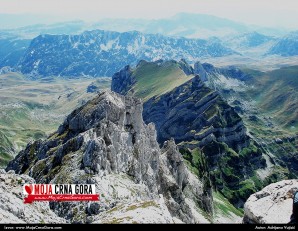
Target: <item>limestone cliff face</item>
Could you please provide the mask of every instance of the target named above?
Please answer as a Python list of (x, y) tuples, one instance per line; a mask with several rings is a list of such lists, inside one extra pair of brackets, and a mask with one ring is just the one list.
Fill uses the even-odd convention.
[[(32, 177), (39, 183), (94, 183), (99, 193), (104, 195), (100, 203), (67, 203), (51, 203), (51, 207), (56, 213), (72, 222), (101, 222), (101, 219), (107, 220), (113, 218), (100, 215), (110, 210), (124, 209), (120, 205), (136, 208), (144, 203), (165, 214), (165, 219), (161, 222), (174, 222), (178, 220), (190, 223), (202, 221), (195, 211), (204, 208), (207, 212), (212, 214), (212, 202), (211, 195), (205, 192), (199, 179), (190, 173), (185, 166), (181, 155), (173, 139), (166, 142), (161, 150), (156, 140), (156, 132), (153, 124), (146, 125), (142, 118), (142, 105), (141, 100), (132, 97), (122, 96), (112, 92), (103, 92), (95, 98), (71, 113), (57, 131), (45, 141), (37, 141), (28, 145), (26, 149), (20, 152), (13, 161), (9, 163), (7, 170), (13, 169), (18, 173), (25, 173)], [(158, 222), (153, 218), (146, 218), (148, 222)], [(133, 222), (133, 215), (132, 220), (122, 219), (121, 222)], [(188, 201), (186, 195), (191, 196), (192, 205)], [(200, 205), (195, 210), (193, 204)]]
[(250, 196), (246, 202), (244, 208), (244, 215), (243, 222), (246, 223), (258, 224), (275, 223), (281, 223), (286, 224), (290, 221), (290, 217), (292, 213), (293, 195), (298, 189), (298, 180), (285, 180), (269, 185), (260, 191)]
[(154, 97), (144, 103), (144, 119), (146, 123), (154, 122), (157, 128), (158, 134), (158, 140), (162, 142), (173, 137), (178, 143), (185, 142), (198, 141), (197, 145), (202, 147), (212, 141), (224, 142), (238, 150), (247, 145), (248, 138), (246, 134), (246, 130), (241, 119), (233, 109), (223, 101), (217, 92), (212, 90), (205, 86), (200, 77), (196, 76), (191, 80), (176, 88), (172, 91), (159, 97)]

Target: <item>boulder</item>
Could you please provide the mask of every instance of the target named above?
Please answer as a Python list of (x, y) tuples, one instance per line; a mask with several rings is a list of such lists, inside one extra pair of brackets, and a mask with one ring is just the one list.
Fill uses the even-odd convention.
[(292, 213), (293, 195), (298, 189), (298, 180), (294, 180), (285, 180), (275, 183), (271, 184), (260, 191), (250, 196), (246, 202), (244, 206), (244, 212), (245, 212), (243, 220), (244, 223), (260, 224), (273, 223), (289, 223), (291, 214)]

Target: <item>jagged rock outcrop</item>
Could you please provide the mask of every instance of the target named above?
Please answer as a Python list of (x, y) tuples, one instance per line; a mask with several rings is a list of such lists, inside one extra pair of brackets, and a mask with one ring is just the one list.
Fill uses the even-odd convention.
[(12, 171), (7, 172), (6, 173), (4, 169), (0, 169), (0, 191), (1, 195), (0, 202), (0, 223), (66, 223), (66, 220), (57, 216), (50, 208), (48, 202), (44, 202), (28, 204), (24, 204), (23, 199), (23, 184), (30, 184), (35, 183), (34, 179), (26, 175), (20, 175), (16, 174)]
[(243, 222), (246, 223), (260, 224), (273, 223), (282, 223), (286, 224), (290, 221), (290, 217), (292, 213), (293, 197), (294, 192), (298, 191), (298, 180), (286, 180), (271, 184), (260, 191), (250, 196), (246, 202), (244, 206), (244, 215)]
[[(156, 132), (153, 124), (145, 125), (142, 118), (142, 101), (133, 97), (121, 96), (112, 92), (102, 92), (95, 98), (71, 113), (57, 131), (46, 140), (28, 144), (25, 150), (21, 151), (12, 162), (8, 164), (7, 170), (13, 169), (18, 173), (25, 173), (32, 177), (39, 183), (94, 183), (99, 193), (103, 195), (100, 203), (51, 203), (51, 208), (60, 216), (72, 222), (102, 222), (107, 220), (107, 215), (99, 215), (103, 212), (111, 210), (123, 210), (123, 205), (128, 206), (127, 211), (133, 210), (141, 206), (151, 207), (160, 212), (164, 211), (172, 216), (165, 215), (163, 222), (174, 222), (178, 220), (189, 223), (193, 223), (202, 221), (196, 213), (202, 208), (212, 215), (212, 200), (211, 191), (206, 192), (198, 178), (188, 171), (184, 164), (183, 159), (173, 139), (166, 142), (161, 150), (156, 140)], [(146, 217), (147, 222), (156, 222), (161, 221), (154, 217)], [(134, 218), (128, 219), (123, 218), (120, 222), (132, 222)], [(191, 198), (191, 204), (187, 198)]]
[(178, 62), (177, 62), (179, 66), (183, 71), (186, 75), (192, 75), (194, 74), (194, 70), (192, 66), (189, 65), (185, 59), (182, 59)]
[[(194, 69), (183, 59), (180, 61), (155, 61), (159, 66), (163, 64), (165, 70), (171, 66), (174, 68), (180, 68), (187, 75), (202, 74), (196, 76), (192, 79), (165, 94), (159, 96), (153, 97), (145, 102), (143, 115), (146, 123), (154, 122), (157, 128), (159, 142), (162, 143), (172, 137), (179, 143), (185, 141), (199, 140), (202, 146), (211, 141), (216, 140), (220, 142), (224, 142), (238, 150), (243, 147), (247, 146), (246, 142), (248, 138), (246, 134), (246, 130), (241, 119), (238, 115), (220, 96), (217, 91), (213, 91), (204, 84), (205, 81), (208, 81), (206, 68), (210, 67), (206, 64), (203, 65), (197, 62)], [(146, 61), (140, 61), (136, 69), (126, 66), (118, 72), (113, 75), (111, 89), (114, 91), (123, 95), (134, 94), (135, 88), (137, 81), (136, 77), (133, 73), (137, 70), (141, 73), (142, 63)], [(234, 69), (226, 70), (229, 73), (234, 71)], [(218, 69), (212, 66), (214, 72)], [(141, 87), (146, 89), (146, 86)]]
[(200, 76), (202, 81), (204, 82), (208, 81), (207, 73), (204, 68), (202, 64), (200, 62), (196, 62), (194, 65), (194, 73)]

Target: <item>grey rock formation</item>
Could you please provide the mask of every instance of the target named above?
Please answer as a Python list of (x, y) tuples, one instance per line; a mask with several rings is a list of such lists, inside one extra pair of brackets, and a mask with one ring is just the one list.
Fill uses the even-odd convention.
[[(113, 208), (118, 204), (132, 204), (141, 201), (153, 201), (157, 203), (160, 199), (160, 194), (165, 199), (160, 208), (166, 208), (171, 216), (188, 223), (200, 222), (190, 207), (187, 197), (192, 197), (192, 202), (198, 205), (197, 210), (204, 208), (212, 208), (212, 201), (210, 192), (205, 193), (201, 182), (187, 170), (178, 149), (173, 140), (165, 142), (164, 146), (161, 150), (156, 140), (156, 132), (153, 124), (145, 125), (142, 118), (142, 101), (133, 97), (121, 96), (112, 92), (102, 92), (95, 98), (71, 113), (55, 133), (45, 141), (37, 141), (28, 145), (26, 149), (20, 152), (13, 161), (9, 163), (7, 169), (13, 169), (18, 173), (26, 173), (40, 183), (94, 183), (99, 192), (105, 195), (104, 199), (97, 205), (92, 205), (85, 203), (51, 203), (51, 207), (56, 213), (72, 222), (94, 222), (102, 218), (93, 216)], [(105, 182), (110, 182), (111, 188)], [(212, 209), (206, 211), (212, 214)], [(187, 189), (187, 196), (183, 191)], [(128, 194), (122, 193), (130, 190)]]
[(244, 206), (244, 215), (243, 222), (246, 223), (260, 224), (273, 223), (281, 223), (286, 224), (290, 221), (290, 217), (292, 212), (293, 197), (293, 193), (298, 190), (298, 180), (286, 180), (271, 184), (260, 191), (250, 196), (246, 202)]
[(19, 175), (14, 173), (14, 171), (10, 171), (6, 173), (3, 169), (0, 169), (0, 191), (1, 195), (0, 202), (0, 223), (66, 223), (66, 220), (57, 216), (50, 208), (48, 202), (43, 202), (28, 204), (24, 204), (23, 200), (24, 196), (23, 191), (23, 184), (30, 184), (35, 183), (34, 179), (26, 175)]
[(206, 87), (198, 75), (191, 80), (176, 88), (172, 91), (159, 97), (154, 97), (144, 103), (144, 119), (146, 123), (154, 122), (157, 128), (159, 141), (163, 142), (173, 137), (177, 143), (196, 140), (200, 141), (200, 147), (215, 140), (226, 143), (238, 150), (245, 146), (248, 139), (245, 128), (240, 118), (235, 111), (226, 104), (221, 98), (218, 93)]
[(194, 65), (194, 73), (200, 76), (202, 81), (204, 82), (208, 81), (207, 73), (203, 66), (200, 62), (196, 62)]

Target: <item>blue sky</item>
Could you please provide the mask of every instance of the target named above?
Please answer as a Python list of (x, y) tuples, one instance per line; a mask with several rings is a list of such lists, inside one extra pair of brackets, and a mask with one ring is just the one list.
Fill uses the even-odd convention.
[(61, 20), (69, 20), (82, 19), (88, 21), (95, 21), (102, 18), (163, 18), (172, 16), (180, 12), (203, 13), (222, 17), (249, 24), (254, 24), (262, 26), (281, 27), (293, 29), (298, 29), (298, 0), (207, 0), (0, 0), (0, 13), (11, 14), (36, 14), (48, 16), (54, 21)]

